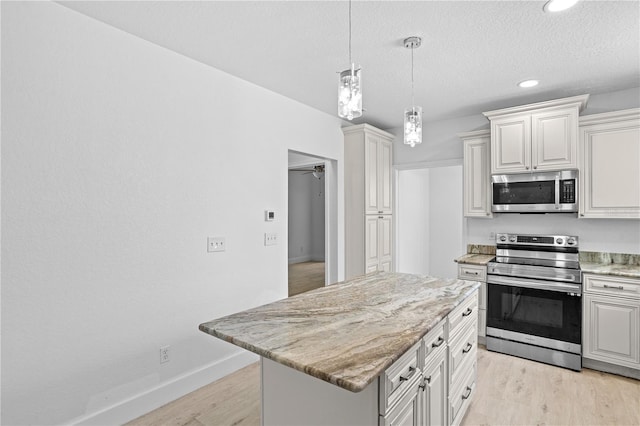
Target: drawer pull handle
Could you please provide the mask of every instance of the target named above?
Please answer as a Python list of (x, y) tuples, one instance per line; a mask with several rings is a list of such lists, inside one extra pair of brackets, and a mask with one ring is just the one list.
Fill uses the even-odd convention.
[(465, 274), (478, 276), (480, 274), (476, 271), (477, 272), (466, 271), (465, 270)]
[(468, 398), (469, 398), (470, 395), (472, 390), (471, 387), (467, 386), (465, 395), (462, 395), (462, 399), (464, 400)]
[(473, 345), (471, 343), (467, 343), (466, 347), (462, 350), (462, 353), (467, 353), (472, 349)]
[(469, 316), (472, 312), (473, 310), (471, 308), (467, 308), (467, 310), (463, 313), (462, 314), (463, 317)]
[(404, 381), (408, 381), (414, 375), (417, 369), (411, 366), (409, 368), (409, 375), (405, 377), (401, 375), (399, 378), (400, 382)]
[(604, 288), (610, 288), (615, 289), (624, 290), (624, 286), (612, 286), (605, 284), (604, 283)]
[(441, 346), (444, 342), (444, 340), (442, 336), (440, 336), (436, 342), (432, 343), (432, 348), (435, 348)]

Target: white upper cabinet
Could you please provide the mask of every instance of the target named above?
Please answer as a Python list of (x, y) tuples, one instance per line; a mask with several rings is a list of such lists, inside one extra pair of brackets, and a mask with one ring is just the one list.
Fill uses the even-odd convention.
[(537, 171), (578, 169), (578, 114), (585, 106), (589, 95), (573, 97), (492, 111), (483, 114), (491, 120), (491, 174), (518, 173)]
[(463, 140), (463, 208), (465, 217), (474, 217), (491, 218), (491, 193), (490, 170), (490, 130), (481, 130), (457, 135)]
[(640, 219), (640, 108), (614, 112), (590, 115), (580, 118), (580, 181), (579, 218), (605, 218)]
[(374, 133), (365, 133), (365, 154), (366, 160), (364, 165), (365, 169), (365, 196), (366, 214), (391, 214), (392, 210), (391, 184), (392, 178), (392, 145), (391, 141)]

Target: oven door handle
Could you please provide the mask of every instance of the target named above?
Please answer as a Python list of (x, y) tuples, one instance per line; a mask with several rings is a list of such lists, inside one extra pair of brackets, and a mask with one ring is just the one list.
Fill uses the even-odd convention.
[(530, 280), (514, 277), (510, 277), (491, 275), (487, 275), (487, 284), (497, 284), (502, 285), (536, 289), (554, 291), (574, 294), (581, 297), (582, 290), (582, 286), (578, 284), (569, 284), (561, 282), (554, 282), (551, 284), (547, 284), (532, 280)]

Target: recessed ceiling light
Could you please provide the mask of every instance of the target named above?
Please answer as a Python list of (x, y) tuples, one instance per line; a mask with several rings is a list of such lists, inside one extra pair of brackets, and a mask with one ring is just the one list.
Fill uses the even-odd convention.
[(543, 10), (546, 12), (557, 12), (562, 11), (568, 9), (576, 4), (580, 0), (550, 0), (544, 5)]
[(528, 88), (533, 87), (539, 84), (539, 81), (537, 80), (526, 80), (518, 83), (518, 86), (522, 88)]

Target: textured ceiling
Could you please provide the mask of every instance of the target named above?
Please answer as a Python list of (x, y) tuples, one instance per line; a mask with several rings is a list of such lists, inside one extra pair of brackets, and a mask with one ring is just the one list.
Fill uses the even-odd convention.
[[(402, 126), (402, 111), (411, 104), (411, 53), (403, 45), (403, 38), (415, 35), (423, 37), (423, 45), (415, 51), (415, 102), (424, 108), (424, 121), (441, 120), (509, 106), (586, 93), (594, 94), (640, 86), (640, 1), (583, 1), (570, 10), (554, 14), (543, 13), (543, 1), (353, 1), (352, 6), (352, 48), (354, 60), (362, 66), (364, 116), (353, 123), (366, 122), (385, 129)], [(201, 1), (189, 2), (157, 1), (125, 2), (73, 1), (60, 4), (152, 42), (333, 115), (337, 108), (337, 72), (348, 68), (348, 1)], [(536, 88), (520, 89), (515, 83), (531, 77), (542, 81)]]

